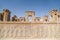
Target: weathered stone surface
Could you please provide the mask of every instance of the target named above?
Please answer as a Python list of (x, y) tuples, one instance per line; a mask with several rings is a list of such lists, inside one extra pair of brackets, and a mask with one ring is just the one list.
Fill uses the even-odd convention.
[(14, 23), (9, 22), (11, 23), (6, 22), (4, 23), (0, 23), (0, 38), (47, 38), (45, 37), (50, 38), (59, 38), (60, 36), (60, 23), (55, 24), (57, 23), (18, 23), (12, 22)]

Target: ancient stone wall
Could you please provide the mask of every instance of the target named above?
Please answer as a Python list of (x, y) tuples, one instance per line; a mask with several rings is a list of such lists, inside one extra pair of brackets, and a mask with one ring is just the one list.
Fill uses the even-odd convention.
[(60, 36), (60, 24), (59, 26), (60, 23), (25, 23), (13, 22), (1, 22), (0, 25), (0, 38), (59, 38)]

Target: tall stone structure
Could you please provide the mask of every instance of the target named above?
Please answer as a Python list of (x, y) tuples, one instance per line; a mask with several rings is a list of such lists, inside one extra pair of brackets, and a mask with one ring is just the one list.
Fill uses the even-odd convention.
[(53, 21), (57, 21), (57, 10), (52, 10), (50, 13), (50, 20)]
[(3, 21), (10, 21), (10, 11), (7, 9), (3, 9)]
[(58, 12), (57, 13), (57, 20), (59, 23), (60, 19), (60, 11)]
[(3, 13), (0, 13), (0, 21), (3, 21)]

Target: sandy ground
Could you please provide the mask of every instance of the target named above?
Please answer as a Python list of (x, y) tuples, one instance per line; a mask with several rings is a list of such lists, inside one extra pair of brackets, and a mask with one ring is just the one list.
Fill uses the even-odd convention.
[(7, 38), (9, 39), (5, 38), (4, 39), (0, 39), (1, 40), (60, 40), (60, 38), (46, 38), (42, 39), (44, 38), (38, 39), (19, 39)]

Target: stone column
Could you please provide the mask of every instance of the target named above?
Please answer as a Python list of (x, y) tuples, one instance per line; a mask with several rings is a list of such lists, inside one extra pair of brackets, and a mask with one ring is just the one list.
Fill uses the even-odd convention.
[(0, 21), (3, 21), (3, 15), (4, 14), (0, 13)]
[(34, 15), (32, 15), (32, 22), (34, 22)]
[(3, 21), (10, 21), (10, 11), (7, 9), (3, 9)]

